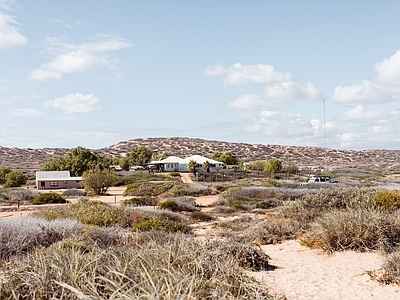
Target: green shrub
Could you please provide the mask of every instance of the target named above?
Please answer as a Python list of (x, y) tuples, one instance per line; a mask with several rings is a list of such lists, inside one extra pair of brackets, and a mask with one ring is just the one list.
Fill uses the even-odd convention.
[(176, 202), (171, 200), (167, 200), (167, 201), (162, 202), (159, 207), (161, 209), (173, 211), (180, 211), (179, 205)]
[(122, 202), (122, 204), (128, 206), (128, 205), (135, 206), (156, 206), (159, 204), (159, 200), (157, 198), (145, 196), (141, 196), (143, 197), (135, 197), (128, 199), (124, 199)]
[(173, 177), (180, 177), (180, 172), (170, 172), (169, 175)]
[(278, 180), (269, 178), (261, 182), (261, 186), (268, 187), (277, 187), (278, 185)]
[(78, 189), (72, 188), (73, 189), (68, 189), (62, 192), (61, 196), (66, 197), (81, 197), (86, 196), (86, 192), (83, 190), (82, 189)]
[(177, 197), (178, 196), (202, 196), (213, 195), (217, 194), (217, 191), (213, 188), (212, 188), (205, 184), (197, 183), (186, 183), (178, 182), (173, 185), (169, 191), (170, 194)]
[(48, 210), (42, 210), (34, 213), (34, 215), (48, 220), (61, 219), (70, 219), (79, 221), (85, 224), (101, 226), (116, 226), (127, 227), (130, 225), (129, 212), (122, 208), (114, 207), (108, 205), (100, 201), (85, 201), (75, 204), (71, 204), (67, 207)]
[(67, 203), (67, 202), (60, 194), (53, 192), (48, 192), (50, 193), (45, 193), (41, 194), (35, 198), (30, 201), (32, 205), (48, 204), (63, 203)]
[(379, 190), (381, 191), (377, 191), (375, 200), (378, 205), (379, 206), (384, 208), (388, 210), (392, 210), (397, 208), (400, 207), (400, 192), (396, 190)]
[(189, 231), (188, 227), (185, 224), (167, 219), (157, 218), (153, 218), (155, 219), (149, 219), (141, 221), (137, 223), (132, 225), (132, 230), (137, 231), (135, 230), (141, 231), (162, 230), (168, 232), (174, 233), (175, 232), (185, 232)]
[(139, 183), (133, 183), (128, 185), (124, 193), (124, 196), (156, 196), (162, 194), (166, 192), (172, 188), (174, 184), (173, 182), (141, 182)]

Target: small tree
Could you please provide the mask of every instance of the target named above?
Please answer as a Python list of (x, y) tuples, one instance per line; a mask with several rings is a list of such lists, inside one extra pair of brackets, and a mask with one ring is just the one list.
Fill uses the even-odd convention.
[(107, 192), (108, 188), (114, 185), (117, 181), (117, 177), (114, 171), (110, 169), (102, 169), (97, 166), (95, 168), (87, 171), (83, 173), (83, 185), (85, 190), (92, 192), (96, 195), (103, 195)]
[(4, 184), (6, 181), (6, 175), (12, 171), (10, 168), (4, 167), (0, 167), (0, 184)]
[(6, 188), (15, 187), (19, 187), (26, 183), (27, 179), (24, 174), (20, 171), (11, 171), (6, 175), (6, 179), (4, 185), (2, 186)]
[(266, 172), (273, 173), (277, 173), (281, 171), (282, 169), (282, 164), (280, 160), (275, 158), (273, 158), (268, 160), (264, 168), (265, 173)]
[(266, 162), (264, 161), (257, 161), (250, 163), (247, 167), (247, 169), (257, 171), (264, 171), (264, 170), (266, 166)]
[(192, 160), (189, 161), (188, 166), (189, 171), (191, 171), (195, 177), (196, 175), (196, 171), (197, 163), (196, 161), (192, 159)]
[(284, 171), (289, 174), (296, 174), (298, 172), (298, 168), (295, 164), (291, 163), (290, 163), (285, 166)]
[(128, 161), (130, 166), (139, 165), (143, 165), (151, 161), (152, 155), (152, 150), (144, 146), (140, 146), (132, 149), (131, 150), (131, 151), (126, 154), (126, 157)]
[(210, 173), (210, 167), (211, 165), (209, 161), (208, 160), (204, 162), (203, 165), (203, 169), (208, 173)]

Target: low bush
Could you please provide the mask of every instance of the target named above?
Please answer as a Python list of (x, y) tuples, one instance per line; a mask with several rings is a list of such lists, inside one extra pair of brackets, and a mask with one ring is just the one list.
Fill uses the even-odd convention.
[(62, 192), (61, 196), (64, 197), (81, 197), (86, 196), (86, 192), (84, 190), (80, 189), (76, 189), (72, 188), (74, 189), (68, 189)]
[(110, 206), (105, 203), (98, 201), (85, 201), (75, 204), (71, 204), (67, 207), (58, 208), (49, 210), (42, 210), (34, 213), (34, 215), (48, 220), (61, 219), (70, 219), (79, 221), (85, 224), (101, 226), (113, 226), (128, 227), (130, 223), (129, 211), (122, 208), (114, 207)]
[(180, 211), (179, 205), (174, 201), (170, 200), (167, 200), (163, 202), (159, 205), (160, 210), (161, 209), (173, 211), (175, 212)]
[(128, 199), (123, 200), (122, 203), (123, 205), (128, 206), (156, 206), (159, 204), (159, 200), (157, 198), (153, 197), (145, 196), (141, 196), (143, 197), (136, 197)]
[(309, 232), (301, 238), (302, 243), (308, 246), (313, 247), (321, 248), (326, 251), (331, 252), (341, 250), (350, 250), (366, 251), (373, 250), (392, 251), (393, 248), (400, 243), (400, 214), (389, 214), (377, 209), (369, 209), (359, 208), (361, 209), (332, 210), (322, 215), (313, 223)]
[(132, 225), (132, 230), (135, 231), (142, 231), (161, 230), (167, 232), (173, 233), (178, 232), (188, 232), (190, 231), (189, 227), (182, 223), (167, 219), (157, 218), (153, 218), (155, 219), (149, 219), (141, 221)]
[(30, 201), (32, 205), (50, 204), (63, 203), (67, 203), (67, 201), (59, 194), (54, 192), (50, 192), (48, 193), (43, 193), (38, 196)]
[(205, 184), (197, 183), (187, 183), (177, 182), (169, 191), (169, 193), (173, 196), (177, 197), (178, 196), (201, 196), (216, 195), (217, 193), (216, 189), (213, 188)]
[(4, 259), (16, 255), (26, 253), (32, 250), (36, 247), (41, 246), (46, 247), (56, 242), (73, 235), (77, 234), (83, 225), (77, 221), (67, 220), (59, 220), (49, 221), (29, 216), (4, 220), (0, 220), (0, 258)]
[(370, 275), (373, 275), (373, 278), (384, 284), (395, 284), (400, 285), (400, 251), (396, 251), (396, 252), (389, 254), (385, 259), (382, 268), (381, 272), (378, 274), (372, 274), (375, 272), (371, 272)]
[(138, 183), (132, 183), (128, 185), (123, 195), (126, 196), (155, 196), (160, 195), (168, 191), (174, 186), (174, 182), (142, 182)]
[(36, 190), (21, 188), (0, 188), (0, 202), (15, 202), (19, 201), (23, 202), (27, 201), (27, 202), (35, 198), (39, 195), (39, 192)]
[(173, 177), (180, 177), (180, 172), (170, 172), (169, 175)]
[(77, 243), (69, 242), (68, 248), (64, 243), (57, 243), (47, 249), (39, 249), (23, 258), (0, 266), (3, 279), (0, 292), (1, 299), (178, 299), (276, 299), (269, 295), (268, 289), (246, 275), (239, 265), (255, 270), (268, 268), (265, 257), (254, 253), (255, 249), (243, 249), (239, 246), (227, 247), (223, 245), (209, 246), (183, 234), (168, 234), (160, 232), (147, 235), (138, 235), (139, 242), (105, 251), (94, 245), (88, 248)]
[(139, 174), (135, 174), (127, 176), (119, 177), (118, 184), (119, 185), (128, 185), (134, 183), (146, 182), (163, 181), (170, 181), (175, 179), (163, 174), (142, 173), (137, 173)]
[(391, 210), (396, 209), (400, 207), (400, 192), (396, 190), (379, 190), (381, 191), (377, 191), (375, 200), (376, 200), (377, 205), (384, 208), (388, 210)]
[(209, 222), (214, 220), (215, 218), (212, 216), (206, 213), (199, 211), (193, 211), (190, 216), (193, 220), (203, 222)]
[(208, 251), (213, 252), (222, 259), (229, 259), (230, 256), (240, 267), (252, 271), (262, 271), (275, 269), (275, 267), (269, 264), (270, 257), (267, 255), (260, 249), (255, 246), (251, 245), (247, 245), (239, 243), (225, 242), (218, 242), (208, 245)]

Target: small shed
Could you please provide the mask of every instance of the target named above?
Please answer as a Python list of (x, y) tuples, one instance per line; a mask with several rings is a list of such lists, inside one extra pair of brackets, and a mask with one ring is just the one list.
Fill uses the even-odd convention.
[(54, 189), (60, 189), (81, 188), (82, 186), (82, 177), (70, 177), (70, 171), (36, 171), (36, 183), (37, 189), (43, 190)]

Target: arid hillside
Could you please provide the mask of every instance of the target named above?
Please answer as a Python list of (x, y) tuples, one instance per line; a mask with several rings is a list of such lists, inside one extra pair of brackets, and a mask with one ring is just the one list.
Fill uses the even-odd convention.
[[(172, 155), (185, 157), (190, 155), (197, 154), (205, 156), (210, 156), (215, 152), (225, 152), (229, 151), (244, 161), (267, 160), (271, 158), (278, 158), (284, 163), (290, 162), (300, 166), (314, 167), (327, 165), (330, 167), (375, 165), (376, 166), (392, 166), (400, 164), (400, 150), (371, 150), (355, 151), (328, 149), (315, 147), (306, 147), (237, 143), (232, 143), (220, 141), (213, 141), (194, 138), (188, 138), (174, 137), (172, 138), (156, 138), (134, 139), (120, 142), (107, 148), (97, 149), (93, 150), (100, 154), (115, 157), (121, 157), (132, 148), (138, 146), (146, 146), (153, 150), (155, 156), (167, 156)], [(35, 170), (39, 168), (42, 163), (51, 158), (58, 155), (63, 155), (70, 149), (60, 148), (44, 148), (40, 149), (22, 148), (24, 149), (0, 147), (0, 165), (15, 168)]]

